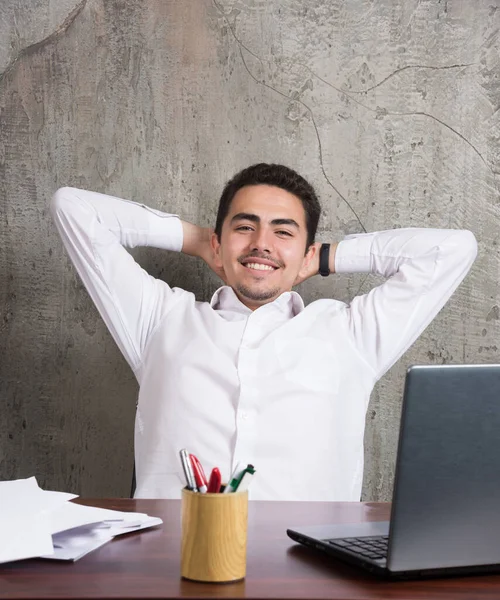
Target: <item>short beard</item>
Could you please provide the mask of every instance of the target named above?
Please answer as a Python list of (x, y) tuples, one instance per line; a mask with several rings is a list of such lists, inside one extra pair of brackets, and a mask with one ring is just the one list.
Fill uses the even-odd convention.
[(269, 290), (260, 292), (252, 290), (244, 285), (238, 284), (236, 287), (237, 292), (246, 298), (253, 301), (260, 302), (272, 299), (280, 293), (280, 289), (276, 288)]

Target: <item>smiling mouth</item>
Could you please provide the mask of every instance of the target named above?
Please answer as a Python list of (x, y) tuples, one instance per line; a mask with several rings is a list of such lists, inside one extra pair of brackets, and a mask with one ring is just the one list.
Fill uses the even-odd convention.
[(266, 264), (247, 262), (249, 263), (244, 264), (243, 266), (248, 269), (260, 271), (269, 272), (275, 271), (277, 268), (270, 265), (264, 265)]

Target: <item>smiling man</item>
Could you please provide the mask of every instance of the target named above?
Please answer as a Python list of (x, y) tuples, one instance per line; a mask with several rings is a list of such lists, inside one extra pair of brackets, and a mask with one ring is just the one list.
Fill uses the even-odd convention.
[[(313, 188), (298, 173), (282, 165), (257, 164), (241, 171), (224, 187), (213, 232), (144, 205), (88, 191), (65, 187), (56, 192), (51, 206), (54, 219), (69, 254), (110, 331), (135, 374), (140, 386), (135, 429), (136, 497), (180, 498), (182, 479), (178, 453), (184, 446), (197, 455), (208, 469), (217, 465), (226, 479), (238, 461), (255, 464), (258, 472), (249, 494), (252, 499), (289, 500), (359, 501), (363, 474), (363, 437), (366, 410), (373, 385), (401, 356), (436, 315), (467, 273), (477, 253), (474, 235), (464, 230), (404, 229), (348, 236), (338, 243), (314, 243), (321, 208)], [(193, 294), (152, 277), (136, 263), (125, 247), (152, 246), (200, 257), (227, 283), (216, 291), (210, 302), (197, 302)], [(326, 276), (335, 272), (372, 272), (388, 278), (383, 284), (347, 304), (333, 299), (316, 300), (307, 306), (291, 287), (319, 273)]]

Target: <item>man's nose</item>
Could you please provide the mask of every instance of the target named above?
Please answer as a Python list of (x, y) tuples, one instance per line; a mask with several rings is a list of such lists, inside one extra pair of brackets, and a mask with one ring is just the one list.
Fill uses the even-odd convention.
[(251, 242), (252, 251), (257, 251), (270, 253), (272, 250), (272, 235), (270, 231), (266, 229), (260, 228), (255, 230), (252, 237)]

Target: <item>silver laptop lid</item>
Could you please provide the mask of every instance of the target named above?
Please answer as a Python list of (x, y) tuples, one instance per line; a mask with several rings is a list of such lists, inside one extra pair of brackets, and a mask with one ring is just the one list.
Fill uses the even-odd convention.
[(493, 564), (500, 563), (500, 365), (442, 365), (411, 367), (407, 373), (396, 470), (391, 520), (390, 542), (387, 566), (391, 571), (399, 571)]

